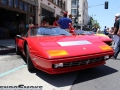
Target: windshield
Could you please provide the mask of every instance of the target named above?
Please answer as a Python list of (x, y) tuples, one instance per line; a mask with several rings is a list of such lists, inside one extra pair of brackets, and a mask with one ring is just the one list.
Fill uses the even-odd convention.
[(57, 36), (61, 35), (70, 36), (71, 34), (63, 29), (62, 29), (58, 27), (33, 27), (35, 28), (31, 28), (31, 36), (41, 36), (39, 35), (44, 36)]

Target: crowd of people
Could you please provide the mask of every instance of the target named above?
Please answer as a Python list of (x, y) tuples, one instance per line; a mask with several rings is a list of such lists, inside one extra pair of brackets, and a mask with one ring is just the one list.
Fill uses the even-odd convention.
[(115, 19), (114, 26), (110, 28), (107, 28), (105, 25), (104, 30), (104, 32), (103, 33), (108, 36), (112, 39), (113, 39), (114, 43), (114, 50), (115, 52), (113, 58), (116, 59), (117, 59), (118, 55), (120, 51), (120, 13), (118, 13), (115, 15)]
[[(68, 17), (68, 12), (64, 12), (63, 15), (64, 16), (60, 18), (59, 16), (56, 16), (54, 21), (52, 25), (54, 26), (58, 26), (63, 29), (67, 31), (68, 32), (70, 32), (70, 29), (74, 29), (72, 27), (72, 22), (71, 18)], [(51, 25), (47, 23), (45, 19), (43, 19), (41, 25)]]

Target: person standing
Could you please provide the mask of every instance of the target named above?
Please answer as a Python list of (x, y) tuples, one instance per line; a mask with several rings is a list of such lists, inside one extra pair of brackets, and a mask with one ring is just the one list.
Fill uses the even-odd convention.
[(109, 35), (108, 29), (107, 29), (105, 25), (104, 29), (104, 33), (105, 35)]
[(30, 21), (29, 26), (29, 28), (34, 26), (35, 25), (31, 22), (33, 21)]
[(115, 16), (115, 17), (114, 30), (113, 31), (114, 37), (113, 38), (115, 43), (115, 47), (114, 47), (115, 49), (119, 40), (119, 35), (118, 37), (117, 33), (119, 29), (119, 24), (120, 14), (118, 12)]
[(113, 40), (114, 40), (113, 37), (113, 33), (114, 27), (111, 27), (110, 31), (109, 29), (109, 37)]
[(59, 17), (58, 15), (55, 19), (54, 23), (53, 21), (53, 26), (59, 26), (58, 22), (59, 18)]
[(117, 58), (120, 51), (120, 14), (118, 14), (120, 13), (116, 14), (116, 17), (114, 27), (114, 37), (115, 37), (117, 42), (114, 43), (116, 44), (115, 51), (114, 56), (113, 56), (115, 60)]
[(23, 21), (19, 24), (19, 31), (21, 35), (22, 35), (25, 30), (25, 25)]
[(69, 27), (70, 22), (72, 25), (72, 20), (66, 16), (69, 14), (66, 12), (65, 11), (63, 17), (58, 20), (58, 23), (60, 27), (68, 32), (70, 32)]

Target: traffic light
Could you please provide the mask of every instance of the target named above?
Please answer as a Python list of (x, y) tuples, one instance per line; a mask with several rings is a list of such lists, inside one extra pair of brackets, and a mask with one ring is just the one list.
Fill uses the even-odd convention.
[(108, 9), (108, 1), (106, 1), (105, 4), (105, 9)]

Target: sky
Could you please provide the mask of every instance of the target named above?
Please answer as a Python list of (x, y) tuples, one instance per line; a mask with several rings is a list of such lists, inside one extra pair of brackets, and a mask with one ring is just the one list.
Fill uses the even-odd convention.
[[(86, 0), (88, 1), (88, 7), (91, 6), (93, 7), (88, 8), (88, 13), (91, 17), (92, 15), (94, 19), (97, 20), (100, 25), (102, 31), (104, 28), (104, 26), (106, 26), (110, 28), (113, 26), (114, 26), (115, 18), (115, 14), (120, 13), (120, 0)], [(104, 1), (108, 1), (108, 9), (104, 9), (104, 5), (101, 5), (99, 4), (103, 4), (106, 2)], [(94, 5), (99, 5), (101, 6), (96, 6)]]

